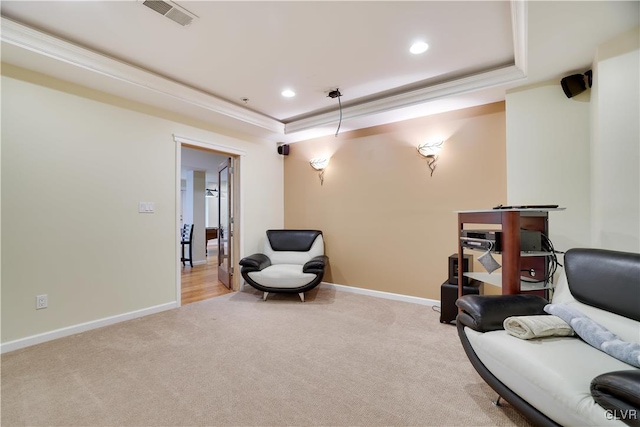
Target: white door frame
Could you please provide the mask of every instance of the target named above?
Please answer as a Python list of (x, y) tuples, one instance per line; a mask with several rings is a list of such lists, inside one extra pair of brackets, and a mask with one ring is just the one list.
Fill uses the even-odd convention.
[[(183, 145), (194, 147), (198, 147), (209, 150), (234, 158), (234, 177), (232, 190), (234, 194), (234, 221), (236, 226), (234, 229), (232, 251), (233, 249), (234, 271), (232, 285), (233, 290), (240, 290), (239, 269), (235, 266), (238, 262), (240, 253), (243, 253), (243, 240), (241, 238), (244, 221), (243, 212), (241, 208), (243, 204), (243, 194), (240, 190), (240, 186), (243, 178), (242, 162), (242, 158), (246, 155), (246, 151), (232, 147), (195, 139), (174, 134), (173, 137), (176, 144), (176, 183), (175, 224), (176, 236), (178, 236), (180, 228), (181, 194), (181, 149)], [(174, 258), (176, 261), (176, 298), (177, 306), (181, 307), (181, 294), (180, 239), (176, 238), (175, 254)]]

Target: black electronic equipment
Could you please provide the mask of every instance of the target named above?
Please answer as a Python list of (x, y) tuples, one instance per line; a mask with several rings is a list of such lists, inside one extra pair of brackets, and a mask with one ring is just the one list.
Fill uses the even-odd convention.
[[(440, 323), (448, 323), (456, 319), (458, 313), (458, 309), (455, 303), (458, 298), (458, 286), (445, 281), (441, 286), (441, 300)], [(463, 286), (463, 295), (474, 294), (480, 294), (481, 281), (471, 280), (468, 286)]]
[[(448, 259), (448, 283), (454, 285), (458, 286), (458, 276), (459, 272), (458, 259), (458, 254), (452, 254)], [(473, 259), (472, 255), (468, 254), (463, 254), (463, 263), (462, 272), (469, 272), (473, 271)], [(469, 282), (469, 278), (463, 275), (463, 286), (467, 286)]]
[(585, 74), (576, 74), (564, 77), (561, 81), (561, 86), (566, 96), (570, 98), (577, 95), (581, 93), (592, 86), (592, 70), (588, 70)]
[(277, 147), (278, 154), (286, 156), (289, 155), (289, 151), (290, 151), (289, 145), (285, 144), (284, 144)]
[[(501, 231), (497, 230), (462, 230), (460, 237), (462, 247), (466, 248), (484, 250), (495, 252), (502, 252), (503, 248), (503, 236)], [(538, 231), (520, 229), (520, 241), (521, 239), (520, 251), (525, 252), (537, 252), (542, 251), (542, 233)]]
[(516, 210), (529, 209), (533, 210), (540, 209), (554, 209), (559, 207), (559, 205), (555, 204), (549, 204), (547, 205), (518, 205), (508, 206), (500, 205), (493, 207), (493, 209), (508, 210)]

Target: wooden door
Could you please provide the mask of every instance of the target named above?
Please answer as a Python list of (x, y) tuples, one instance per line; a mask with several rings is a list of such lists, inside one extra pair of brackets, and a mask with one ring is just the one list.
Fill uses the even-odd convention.
[(233, 220), (232, 201), (232, 187), (233, 173), (232, 158), (228, 158), (226, 161), (219, 165), (218, 172), (219, 191), (218, 206), (219, 219), (218, 236), (218, 278), (227, 288), (232, 289), (233, 262), (232, 255)]

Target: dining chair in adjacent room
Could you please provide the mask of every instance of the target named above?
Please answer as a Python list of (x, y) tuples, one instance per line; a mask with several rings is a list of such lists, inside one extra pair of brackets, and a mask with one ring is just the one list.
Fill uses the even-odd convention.
[[(189, 262), (191, 267), (193, 267), (192, 260), (193, 233), (193, 224), (184, 224), (181, 233), (181, 260), (184, 267), (185, 265), (185, 261)], [(188, 245), (188, 258), (185, 258), (185, 246)]]

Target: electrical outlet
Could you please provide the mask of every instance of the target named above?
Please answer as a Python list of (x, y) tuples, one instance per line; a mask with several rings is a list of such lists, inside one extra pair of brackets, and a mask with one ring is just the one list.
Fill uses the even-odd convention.
[(48, 307), (48, 297), (45, 293), (44, 295), (37, 295), (36, 298), (36, 309), (43, 309)]

